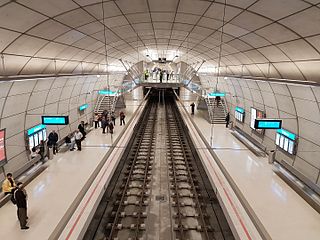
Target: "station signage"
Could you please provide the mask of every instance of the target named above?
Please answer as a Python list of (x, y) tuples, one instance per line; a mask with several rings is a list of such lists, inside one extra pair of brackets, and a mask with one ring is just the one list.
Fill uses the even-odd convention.
[(225, 97), (226, 94), (222, 92), (211, 92), (213, 93), (209, 93), (208, 96), (211, 97), (219, 97), (217, 96), (221, 97)]
[(255, 119), (255, 123), (254, 125), (255, 129), (281, 129), (282, 124), (282, 120), (280, 119)]
[(88, 108), (89, 105), (87, 104), (83, 104), (85, 105), (81, 105), (79, 108), (80, 111), (83, 111)]
[(239, 122), (244, 122), (244, 116), (245, 110), (243, 108), (237, 107), (235, 109), (235, 116), (236, 120), (241, 121)]
[(296, 151), (297, 142), (297, 138), (296, 134), (290, 132), (284, 129), (278, 129), (276, 133), (276, 138), (275, 142), (278, 147), (284, 151), (292, 155), (294, 155)]
[(69, 116), (42, 116), (42, 124), (47, 125), (68, 125), (69, 123)]
[(46, 126), (42, 124), (40, 124), (36, 126), (27, 130), (27, 135), (29, 136), (33, 135), (38, 132), (44, 130), (42, 129), (46, 129)]
[(102, 90), (98, 91), (98, 94), (103, 95), (115, 95), (116, 93), (116, 92), (109, 90)]
[(4, 165), (7, 161), (6, 157), (5, 140), (5, 129), (1, 129), (3, 130), (0, 130), (0, 166)]

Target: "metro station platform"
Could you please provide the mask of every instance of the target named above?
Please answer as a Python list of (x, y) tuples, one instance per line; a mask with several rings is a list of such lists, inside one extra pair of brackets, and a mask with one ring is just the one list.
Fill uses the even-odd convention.
[[(303, 239), (314, 240), (320, 239), (320, 215), (301, 197), (291, 188), (277, 175), (273, 172), (273, 168), (265, 157), (258, 157), (254, 154), (231, 134), (231, 131), (222, 124), (216, 124), (211, 129), (211, 124), (204, 118), (202, 110), (198, 111), (196, 108), (195, 115), (191, 116), (193, 123), (200, 131), (203, 136), (211, 146), (216, 158), (227, 173), (234, 186), (240, 194), (241, 201), (251, 216), (254, 220), (255, 224), (266, 239), (280, 240), (299, 240)], [(196, 96), (183, 88), (180, 92), (180, 99), (186, 110), (190, 112), (190, 103), (195, 102)]]
[[(57, 231), (64, 223), (65, 218), (72, 212), (72, 208), (78, 204), (77, 202), (86, 191), (92, 180), (95, 176), (95, 172), (115, 141), (122, 135), (143, 99), (143, 97), (141, 89), (134, 89), (126, 98), (126, 107), (124, 111), (126, 115), (126, 126), (119, 126), (119, 118), (117, 118), (113, 136), (110, 134), (103, 134), (100, 128), (92, 130), (87, 137), (82, 143), (82, 151), (69, 151), (55, 155), (53, 159), (46, 162), (48, 168), (30, 183), (26, 188), (28, 195), (28, 202), (29, 230), (25, 231), (20, 230), (19, 222), (17, 218), (16, 210), (16, 206), (9, 202), (0, 209), (0, 220), (1, 224), (0, 231), (0, 239), (16, 239), (33, 240), (56, 239), (55, 235)], [(113, 146), (114, 149), (122, 146)]]

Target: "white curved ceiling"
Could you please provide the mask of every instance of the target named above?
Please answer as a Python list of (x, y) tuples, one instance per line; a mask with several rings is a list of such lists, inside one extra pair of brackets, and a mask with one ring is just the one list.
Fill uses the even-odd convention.
[(216, 66), (218, 57), (224, 6), (226, 1), (226, 7), (221, 64), (224, 73), (256, 76), (319, 81), (320, 57), (320, 0), (162, 0), (124, 0), (104, 1), (102, 9), (102, 0), (0, 0), (0, 75), (68, 73), (79, 72), (96, 72), (104, 70), (105, 58), (105, 34), (107, 41), (108, 64), (121, 67), (120, 58), (133, 63), (146, 59), (145, 55), (149, 53), (154, 57), (166, 57), (171, 58), (176, 54), (180, 55), (178, 61), (185, 61), (191, 64), (206, 60), (205, 66), (209, 67)]

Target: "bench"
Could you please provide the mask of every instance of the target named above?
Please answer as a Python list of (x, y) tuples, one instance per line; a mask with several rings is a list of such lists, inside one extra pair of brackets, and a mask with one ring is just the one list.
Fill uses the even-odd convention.
[[(47, 165), (45, 165), (41, 162), (38, 161), (40, 161), (40, 156), (37, 157), (32, 160), (37, 161), (39, 162), (20, 175), (15, 179), (16, 183), (19, 182), (23, 182), (25, 186), (27, 185), (34, 179), (44, 171), (47, 167)], [(6, 204), (11, 199), (11, 195), (5, 195), (2, 191), (0, 194), (0, 208)]]

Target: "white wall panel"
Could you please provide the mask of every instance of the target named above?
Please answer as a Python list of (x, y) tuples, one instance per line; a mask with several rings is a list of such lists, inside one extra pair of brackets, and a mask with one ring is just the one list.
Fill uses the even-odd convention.
[(11, 89), (10, 88), (9, 96), (11, 96), (24, 93), (28, 93), (32, 91), (36, 83), (36, 81), (30, 80), (26, 81), (22, 81), (14, 82), (14, 83)]
[(315, 182), (317, 181), (318, 173), (319, 175), (319, 170), (311, 165), (305, 161), (298, 157), (297, 156), (294, 163), (294, 167), (303, 174), (311, 180), (311, 181)]
[(21, 113), (21, 114), (16, 115), (1, 119), (1, 128), (6, 128), (6, 137), (8, 138), (24, 130), (24, 121), (25, 113)]
[(296, 111), (295, 108), (294, 103), (291, 97), (286, 96), (282, 95), (278, 95), (276, 94), (275, 96), (277, 100), (277, 104), (280, 111), (281, 110), (288, 113), (295, 115), (296, 115)]
[(289, 88), (291, 92), (292, 96), (292, 97), (297, 98), (313, 101), (315, 101), (313, 93), (311, 90), (312, 89), (308, 86), (294, 85), (288, 85)]
[(22, 95), (8, 97), (4, 108), (3, 110), (2, 117), (6, 117), (26, 111), (27, 106), (30, 94), (20, 94)]
[(10, 89), (12, 85), (12, 82), (0, 82), (0, 98), (3, 98), (7, 96)]
[(320, 143), (320, 126), (318, 122), (318, 124), (301, 118), (298, 118), (299, 122), (299, 135), (304, 137), (304, 138), (309, 140), (315, 143)]
[(294, 97), (294, 100), (298, 116), (303, 118), (309, 120), (320, 123), (320, 115), (318, 105), (316, 102), (299, 99), (295, 99)]
[(49, 91), (42, 91), (40, 92), (33, 92), (29, 100), (28, 110), (38, 108), (42, 106), (44, 106), (48, 92)]

